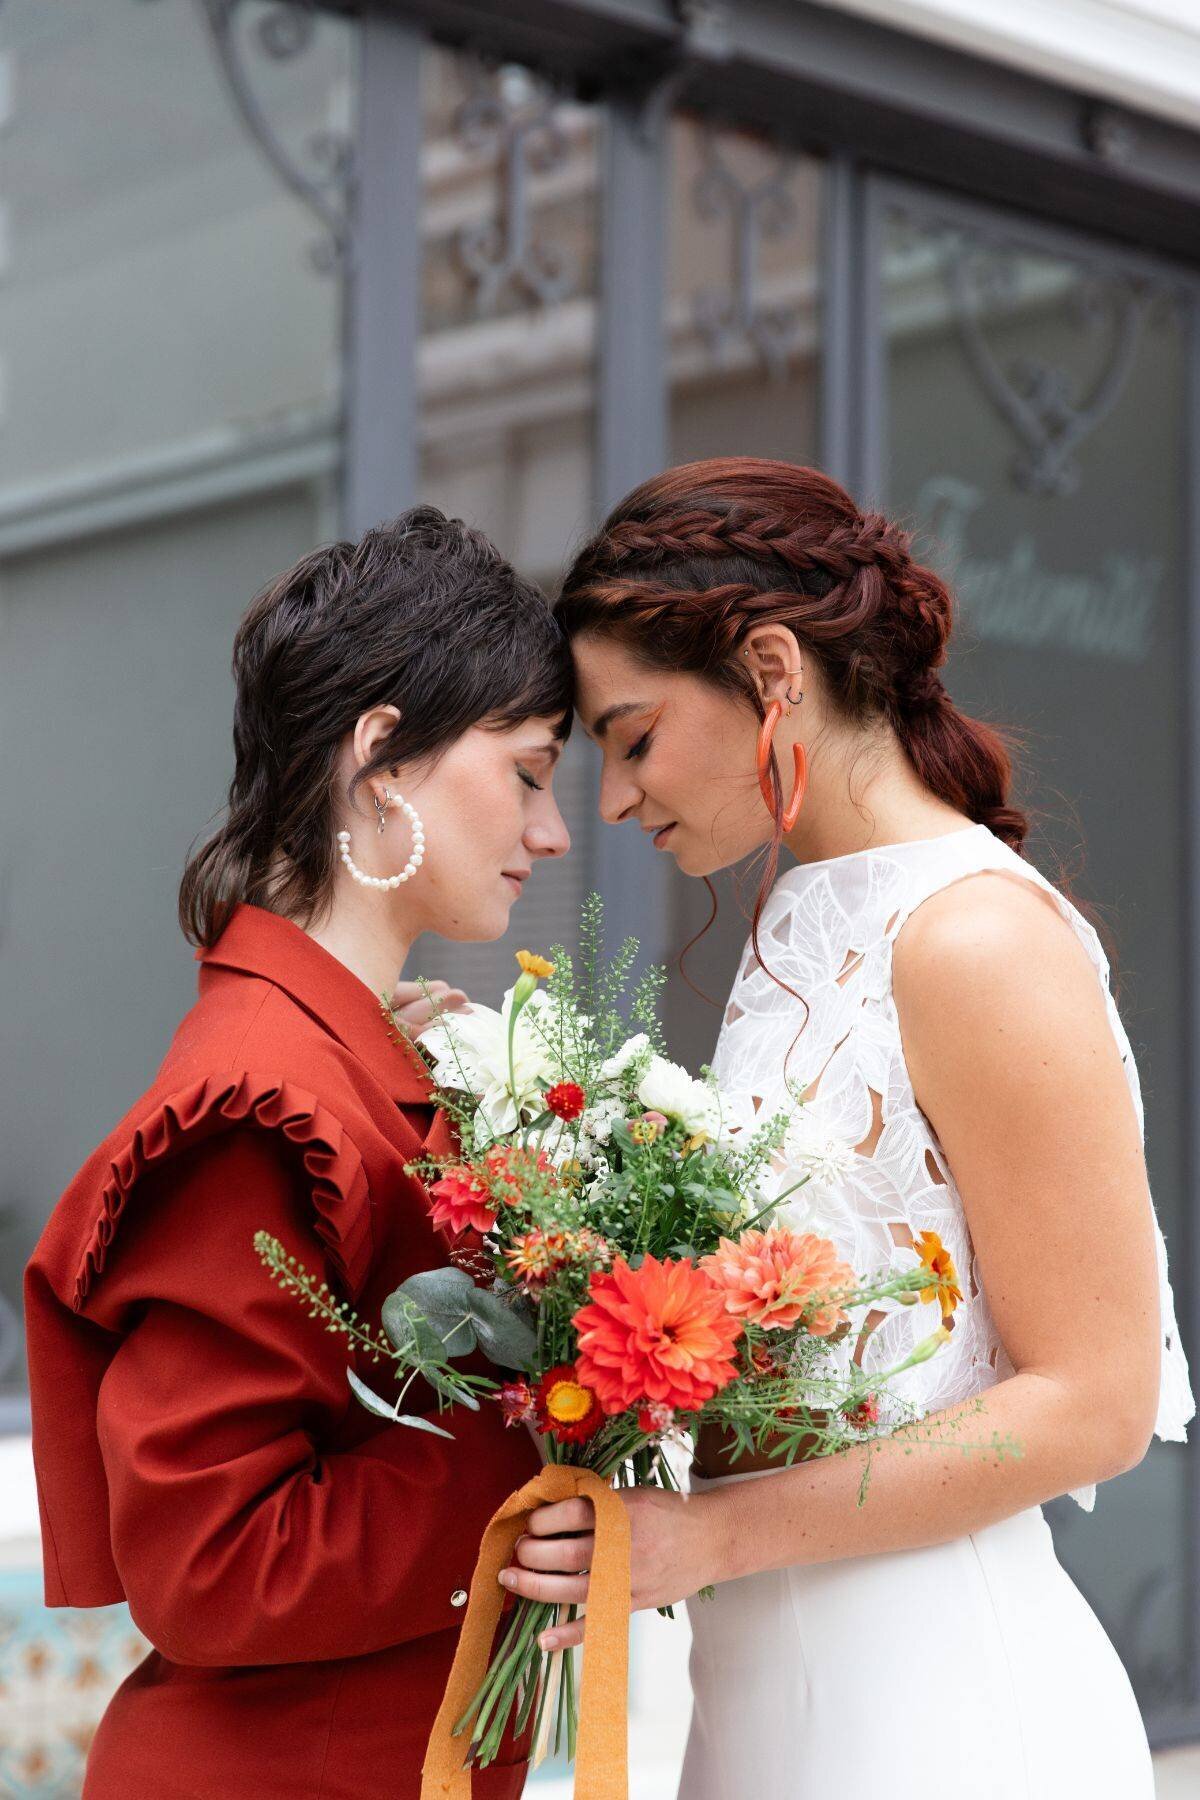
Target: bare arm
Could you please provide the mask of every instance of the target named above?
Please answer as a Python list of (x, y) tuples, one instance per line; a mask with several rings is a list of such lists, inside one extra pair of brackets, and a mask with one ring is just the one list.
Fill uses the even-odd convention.
[[(635, 1492), (625, 1496), (634, 1518), (634, 1606), (675, 1602), (705, 1583), (798, 1563), (819, 1563), (949, 1540), (1083, 1485), (1115, 1476), (1140, 1462), (1152, 1436), (1159, 1384), (1160, 1325), (1151, 1204), (1134, 1108), (1095, 972), (1068, 924), (1030, 883), (987, 871), (947, 887), (924, 903), (902, 929), (894, 952), (894, 990), (906, 1059), (917, 1099), (938, 1134), (961, 1194), (994, 1320), (1017, 1372), (975, 1400), (930, 1416), (929, 1424), (961, 1417), (957, 1438), (986, 1443), (995, 1431), (1021, 1441), (1020, 1460), (960, 1449), (911, 1444), (903, 1430), (875, 1444), (869, 1494), (861, 1510), (856, 1503), (865, 1451), (857, 1448), (782, 1471), (777, 1478), (726, 1485), (687, 1499)], [(586, 1520), (566, 1515), (571, 1503), (536, 1514), (530, 1532), (579, 1530)], [(582, 1579), (529, 1573), (520, 1590), (551, 1598), (578, 1596), (533, 1584)], [(517, 1553), (533, 1566), (564, 1568), (534, 1536)]]
[(713, 1493), (723, 1513), (724, 1575), (941, 1542), (1137, 1465), (1152, 1436), (1159, 1384), (1159, 1310), (1150, 1198), (1134, 1108), (1095, 972), (1081, 944), (1048, 899), (1027, 884), (990, 871), (944, 889), (921, 906), (900, 933), (894, 954), (894, 990), (905, 1055), (917, 1100), (938, 1134), (961, 1194), (991, 1311), (1017, 1373), (989, 1390), (979, 1411), (974, 1400), (933, 1417), (964, 1419), (959, 1435), (976, 1442), (1009, 1432), (1024, 1445), (1020, 1460), (906, 1444), (903, 1430), (877, 1446), (866, 1505), (855, 1508), (862, 1453), (856, 1450), (789, 1471), (781, 1482), (734, 1484)]

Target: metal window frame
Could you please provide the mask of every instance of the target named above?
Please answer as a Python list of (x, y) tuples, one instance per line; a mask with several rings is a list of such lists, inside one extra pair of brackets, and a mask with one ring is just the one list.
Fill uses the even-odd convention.
[[(1184, 1048), (1186, 1095), (1184, 1168), (1194, 1173), (1200, 1166), (1200, 704), (1194, 699), (1184, 718), (1185, 755), (1184, 788), (1185, 815), (1191, 822), (1185, 860), (1184, 929), (1191, 956), (1185, 972), (1189, 1025)], [(1185, 603), (1185, 683), (1192, 696), (1200, 694), (1200, 465), (1200, 289), (1193, 287), (1189, 305), (1187, 383), (1188, 438), (1180, 497), (1186, 520), (1188, 570)], [(1191, 1489), (1187, 1518), (1191, 1527), (1188, 1540), (1191, 1558), (1189, 1608), (1193, 1670), (1200, 1666), (1200, 1430), (1193, 1420), (1188, 1448)], [(1200, 1204), (1184, 1213), (1184, 1261), (1190, 1285), (1179, 1323), (1188, 1331), (1187, 1347), (1195, 1354), (1200, 1343)], [(1200, 1672), (1192, 1705), (1177, 1715), (1150, 1719), (1151, 1742), (1156, 1748), (1200, 1740)]]
[[(859, 311), (864, 337), (860, 350), (863, 457), (855, 469), (860, 490), (886, 510), (888, 498), (885, 474), (888, 415), (885, 332), (882, 317), (882, 262), (888, 208), (906, 207), (966, 228), (1011, 225), (1014, 241), (1051, 255), (1065, 255), (1170, 283), (1185, 309), (1187, 391), (1179, 501), (1184, 514), (1184, 693), (1200, 693), (1200, 436), (1200, 273), (1153, 252), (1114, 244), (1094, 232), (1029, 218), (1024, 212), (950, 194), (943, 188), (868, 172), (858, 203), (862, 254)], [(1183, 708), (1184, 772), (1182, 810), (1198, 827), (1190, 832), (1185, 866), (1182, 930), (1185, 953), (1184, 979), (1193, 1000), (1182, 1048), (1186, 1067), (1184, 1091), (1193, 1097), (1183, 1116), (1184, 1169), (1200, 1169), (1200, 837), (1200, 704)], [(1157, 1710), (1147, 1720), (1148, 1735), (1155, 1750), (1200, 1741), (1200, 1431), (1193, 1426), (1186, 1449), (1188, 1495), (1185, 1515), (1192, 1527), (1187, 1539), (1188, 1626), (1196, 1688), (1188, 1705)], [(1186, 1271), (1187, 1291), (1178, 1321), (1188, 1348), (1200, 1346), (1200, 1208), (1184, 1209), (1178, 1240), (1178, 1268)]]
[[(348, 526), (415, 499), (415, 347), (419, 300), (412, 260), (405, 269), (396, 237), (415, 228), (420, 199), (416, 155), (399, 172), (396, 151), (412, 137), (421, 39), (427, 37), (527, 61), (608, 106), (604, 235), (624, 248), (621, 327), (602, 304), (597, 347), (596, 505), (614, 497), (614, 485), (666, 431), (665, 369), (647, 353), (658, 329), (653, 284), (661, 251), (647, 226), (663, 196), (665, 136), (646, 136), (656, 85), (725, 118), (769, 127), (788, 140), (827, 153), (830, 177), (826, 221), (826, 330), (822, 455), (827, 466), (865, 491), (875, 488), (869, 413), (873, 371), (857, 367), (850, 347), (863, 341), (862, 289), (871, 249), (863, 213), (861, 174), (874, 169), (1020, 210), (1023, 219), (1044, 219), (1185, 259), (1200, 259), (1200, 133), (1132, 110), (1103, 104), (1033, 76), (806, 0), (513, 0), (323, 0), (363, 21), (363, 88), (347, 340), (350, 419), (346, 473)], [(371, 364), (392, 397), (391, 428), (370, 425)], [(391, 304), (372, 308), (371, 295), (387, 292)], [(392, 234), (367, 228), (391, 219)]]

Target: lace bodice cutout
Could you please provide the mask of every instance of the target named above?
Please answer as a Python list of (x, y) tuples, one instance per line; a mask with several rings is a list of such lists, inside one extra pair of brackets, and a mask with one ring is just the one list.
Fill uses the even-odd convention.
[[(1079, 936), (1103, 986), (1110, 1025), (1117, 1041), (1144, 1142), (1144, 1116), (1136, 1063), (1109, 988), (1109, 965), (1096, 933), (1077, 908), (1034, 867), (981, 823), (943, 835), (799, 865), (780, 876), (763, 910), (758, 936), (769, 967), (807, 1002), (808, 1010), (767, 976), (747, 942), (722, 1023), (713, 1068), (723, 1090), (764, 1118), (802, 1098), (799, 1135), (777, 1162), (779, 1193), (810, 1171), (812, 1178), (785, 1204), (785, 1220), (830, 1237), (858, 1273), (917, 1267), (915, 1242), (923, 1230), (936, 1231), (953, 1257), (963, 1297), (955, 1312), (951, 1340), (936, 1356), (894, 1380), (894, 1393), (918, 1415), (938, 1411), (979, 1393), (1015, 1372), (992, 1318), (959, 1193), (937, 1135), (916, 1102), (906, 1066), (892, 991), (892, 951), (897, 934), (919, 902), (956, 879), (986, 869), (1012, 872), (1045, 890)], [(832, 1352), (847, 1365), (852, 1357), (867, 1372), (897, 1363), (941, 1322), (938, 1302), (881, 1304)], [(1183, 1441), (1195, 1407), (1176, 1319), (1162, 1232), (1155, 1218), (1163, 1334), (1161, 1387), (1156, 1436)], [(1095, 1486), (1071, 1490), (1080, 1506), (1092, 1510)], [(969, 1418), (961, 1436), (975, 1442)]]

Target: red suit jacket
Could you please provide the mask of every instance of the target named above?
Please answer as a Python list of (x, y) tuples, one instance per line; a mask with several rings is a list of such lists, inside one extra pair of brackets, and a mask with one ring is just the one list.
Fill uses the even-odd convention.
[[(123, 1600), (154, 1649), (116, 1692), (91, 1745), (86, 1800), (416, 1800), (427, 1734), (443, 1692), (482, 1531), (497, 1505), (541, 1466), (527, 1431), (506, 1428), (494, 1403), (442, 1416), (455, 1441), (374, 1419), (350, 1393), (347, 1364), (390, 1400), (399, 1392), (392, 1365), (353, 1350), (271, 1280), (252, 1247), (254, 1231), (265, 1228), (374, 1327), (385, 1295), (411, 1274), (447, 1262), (450, 1241), (431, 1225), (426, 1192), (404, 1163), (451, 1142), (419, 1056), (390, 1036), (379, 998), (296, 925), (244, 904), (200, 961), (199, 1000), (182, 1022), (154, 1084), (84, 1166), (55, 1208), (26, 1269), (24, 1296), (47, 1605), (97, 1606)], [(527, 1735), (473, 1781), (481, 1800), (514, 1800), (525, 1784)], [(405, 1410), (436, 1412), (433, 1391), (414, 1382)], [(462, 1364), (496, 1375), (477, 1353)]]

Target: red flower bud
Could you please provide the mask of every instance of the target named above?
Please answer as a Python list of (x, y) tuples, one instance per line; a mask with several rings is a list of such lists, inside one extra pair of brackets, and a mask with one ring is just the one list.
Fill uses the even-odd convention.
[(575, 1120), (582, 1114), (586, 1105), (586, 1095), (584, 1089), (577, 1084), (570, 1082), (560, 1082), (548, 1090), (545, 1095), (546, 1108), (560, 1119), (569, 1122)]

